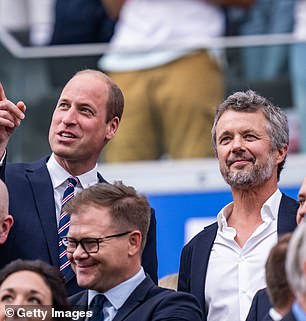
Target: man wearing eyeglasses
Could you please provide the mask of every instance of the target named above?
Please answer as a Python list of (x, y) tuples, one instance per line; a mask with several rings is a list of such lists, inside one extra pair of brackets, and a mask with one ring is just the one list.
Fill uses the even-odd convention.
[[(199, 303), (193, 295), (186, 293), (180, 293), (156, 286), (149, 276), (145, 274), (141, 264), (141, 254), (145, 245), (150, 219), (150, 207), (146, 198), (137, 194), (134, 188), (126, 186), (117, 181), (114, 185), (101, 183), (97, 184), (86, 189), (81, 192), (67, 204), (67, 209), (71, 216), (69, 231), (67, 237), (61, 238), (67, 250), (68, 257), (75, 272), (79, 286), (88, 289), (71, 297), (71, 301), (75, 306), (85, 305), (92, 309), (93, 316), (90, 320), (123, 320), (128, 321), (143, 320), (177, 320), (200, 321), (202, 317)], [(98, 319), (93, 306), (97, 300), (101, 297), (103, 302), (100, 306)]]

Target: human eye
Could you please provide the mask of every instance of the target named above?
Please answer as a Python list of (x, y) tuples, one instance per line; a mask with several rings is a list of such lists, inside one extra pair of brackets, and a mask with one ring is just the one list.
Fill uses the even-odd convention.
[(219, 144), (224, 145), (225, 145), (230, 142), (231, 138), (230, 136), (222, 136), (219, 140)]
[(13, 302), (14, 298), (13, 295), (9, 294), (4, 294), (0, 296), (0, 302), (10, 303)]
[(81, 113), (88, 115), (94, 115), (94, 113), (91, 108), (90, 108), (87, 106), (82, 106), (80, 109)]
[(304, 205), (305, 201), (305, 199), (299, 199), (298, 202), (300, 207), (302, 207)]
[(97, 239), (93, 238), (86, 238), (82, 240), (83, 243), (85, 247), (88, 252), (92, 251), (96, 251), (97, 247)]
[(258, 139), (258, 137), (254, 134), (250, 133), (246, 133), (248, 134), (245, 134), (244, 138), (248, 141), (254, 141)]
[(42, 304), (42, 301), (40, 300), (41, 299), (35, 296), (31, 297), (29, 297), (27, 301), (31, 304), (35, 305), (39, 305)]
[(58, 108), (63, 109), (68, 109), (69, 108), (69, 104), (66, 102), (61, 102), (58, 104)]

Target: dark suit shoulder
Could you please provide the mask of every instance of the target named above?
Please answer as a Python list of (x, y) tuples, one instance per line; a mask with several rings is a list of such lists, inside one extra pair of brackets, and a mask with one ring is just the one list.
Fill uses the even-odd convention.
[(88, 294), (88, 290), (83, 290), (73, 295), (68, 298), (69, 303), (73, 306), (76, 305), (87, 305)]
[(215, 238), (217, 232), (218, 226), (217, 222), (215, 222), (205, 227), (204, 228), (204, 229), (194, 236), (184, 247), (189, 248), (187, 247), (191, 247), (200, 242), (208, 238)]
[(292, 311), (292, 309), (280, 320), (283, 321), (297, 321), (297, 320), (294, 315)]
[(252, 302), (246, 321), (260, 321), (264, 320), (264, 317), (267, 316), (271, 307), (271, 304), (267, 293), (266, 288), (257, 291), (252, 301)]
[(30, 172), (33, 171), (40, 169), (44, 167), (46, 168), (46, 164), (50, 156), (47, 156), (33, 162), (19, 163), (7, 163), (5, 167), (5, 172), (9, 177), (13, 177), (19, 175), (24, 175), (25, 172), (28, 171)]
[(278, 223), (277, 227), (278, 235), (281, 235), (285, 233), (292, 232), (295, 228), (297, 223), (296, 222), (296, 214), (299, 206), (298, 202), (294, 199), (284, 194), (282, 194), (282, 196), (279, 208), (278, 215)]
[(126, 319), (123, 316), (122, 320), (132, 321), (136, 320), (149, 321), (165, 320), (190, 321), (202, 321), (202, 314), (200, 305), (197, 299), (192, 294), (183, 292), (177, 292), (173, 290), (163, 288), (155, 285), (151, 279), (148, 276), (134, 291), (119, 311), (121, 316), (126, 315)]

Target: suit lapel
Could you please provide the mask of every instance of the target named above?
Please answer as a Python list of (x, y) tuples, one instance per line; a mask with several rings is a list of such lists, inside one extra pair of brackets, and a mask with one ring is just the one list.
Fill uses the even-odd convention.
[(199, 235), (196, 241), (194, 248), (191, 261), (191, 276), (192, 274), (190, 289), (191, 287), (191, 293), (195, 295), (199, 299), (204, 312), (206, 307), (204, 305), (205, 299), (204, 295), (205, 291), (205, 286), (207, 270), (209, 259), (211, 252), (212, 247), (216, 236), (218, 226), (216, 222), (203, 230)]
[[(84, 311), (88, 311), (88, 290), (86, 290), (77, 293), (69, 298), (69, 302), (72, 308), (72, 310)], [(87, 318), (85, 316), (83, 317), (78, 318), (79, 321), (83, 321)]]
[(148, 277), (147, 276), (141, 284), (136, 288), (128, 298), (126, 302), (123, 305), (118, 311), (118, 312), (113, 320), (114, 321), (121, 321), (126, 319), (128, 315), (134, 311), (146, 298), (148, 294), (148, 293), (152, 288), (157, 286), (153, 283), (153, 281)]
[(46, 165), (46, 158), (30, 165), (26, 170), (26, 176), (29, 181), (33, 194), (37, 210), (39, 217), (43, 230), (51, 259), (53, 265), (59, 267), (58, 254), (58, 243), (57, 226), (55, 212), (55, 206), (53, 189), (52, 184)]
[(277, 229), (278, 235), (285, 234), (283, 233), (291, 232), (295, 229), (296, 225), (296, 215), (298, 207), (298, 202), (282, 193), (282, 195), (278, 215), (278, 224)]

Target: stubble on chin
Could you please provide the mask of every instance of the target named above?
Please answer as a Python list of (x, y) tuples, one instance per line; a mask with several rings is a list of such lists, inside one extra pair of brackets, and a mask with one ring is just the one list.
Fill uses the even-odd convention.
[(254, 163), (254, 165), (250, 168), (232, 170), (228, 167), (224, 167), (220, 169), (222, 175), (227, 184), (233, 188), (246, 189), (256, 186), (260, 185), (266, 181), (272, 176), (273, 172), (273, 162), (270, 158), (266, 164), (258, 164)]

